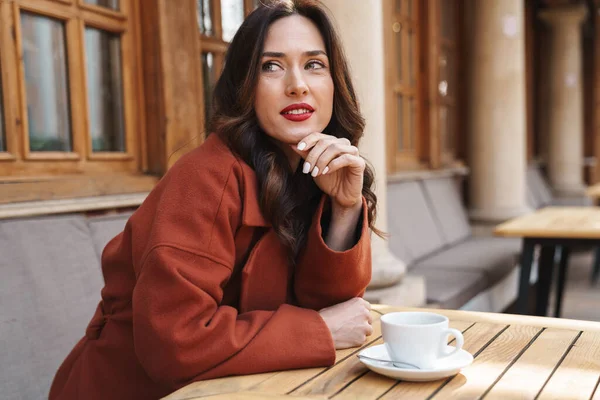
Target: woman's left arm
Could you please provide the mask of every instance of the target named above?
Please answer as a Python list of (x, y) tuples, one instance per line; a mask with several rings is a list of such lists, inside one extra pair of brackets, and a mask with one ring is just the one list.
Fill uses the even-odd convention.
[[(362, 296), (371, 279), (371, 255), (369, 222), (366, 201), (362, 194), (366, 162), (360, 155), (358, 149), (347, 140), (316, 132), (305, 137), (294, 150), (304, 158), (303, 172), (311, 175), (324, 194), (312, 224), (308, 237), (306, 248), (296, 268), (295, 281), (295, 293), (299, 305), (314, 309), (319, 309), (343, 302), (351, 298)], [(329, 224), (322, 224), (324, 205), (327, 198), (331, 202)], [(327, 225), (327, 231), (323, 234), (322, 225)]]
[(335, 203), (332, 203), (331, 218), (325, 241), (329, 248), (336, 251), (344, 251), (349, 249), (355, 245), (356, 239), (357, 226), (361, 217), (361, 213), (363, 206), (362, 202), (358, 202), (356, 206), (348, 207), (348, 208), (339, 206)]
[[(352, 227), (349, 218), (340, 220), (334, 224), (333, 214), (326, 234), (323, 233), (324, 219), (328, 217), (324, 212), (328, 196), (323, 196), (313, 220), (308, 234), (306, 246), (295, 268), (294, 290), (297, 304), (302, 307), (317, 310), (337, 304), (355, 297), (362, 297), (371, 279), (371, 246), (366, 201), (362, 199), (357, 221)], [(338, 250), (331, 247), (333, 242), (344, 243), (343, 249)]]

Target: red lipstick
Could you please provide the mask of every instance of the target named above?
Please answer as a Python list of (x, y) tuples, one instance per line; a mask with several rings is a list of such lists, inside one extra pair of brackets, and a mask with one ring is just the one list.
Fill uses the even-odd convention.
[[(291, 121), (298, 122), (304, 121), (310, 118), (315, 111), (313, 107), (306, 103), (298, 103), (287, 106), (279, 113), (285, 118)], [(300, 110), (300, 112), (293, 112), (296, 110)]]

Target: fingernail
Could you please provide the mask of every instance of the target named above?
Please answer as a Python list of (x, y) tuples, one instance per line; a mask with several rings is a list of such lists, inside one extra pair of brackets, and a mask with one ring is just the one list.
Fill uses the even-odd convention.
[(312, 177), (316, 177), (317, 176), (319, 172), (319, 168), (315, 166), (313, 171), (312, 172)]
[(300, 142), (297, 147), (300, 151), (304, 150), (306, 147), (307, 146), (305, 142)]
[(326, 175), (329, 170), (329, 168), (330, 167), (326, 166), (322, 173), (324, 175), (325, 173)]
[(307, 162), (305, 162), (303, 166), (303, 173), (306, 174), (310, 171), (310, 164)]

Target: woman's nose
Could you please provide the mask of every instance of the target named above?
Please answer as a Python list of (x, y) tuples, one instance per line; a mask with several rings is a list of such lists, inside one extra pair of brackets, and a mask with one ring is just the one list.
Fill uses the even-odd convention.
[(292, 70), (288, 72), (288, 82), (286, 88), (286, 95), (291, 96), (295, 96), (304, 95), (308, 94), (308, 87), (300, 71)]

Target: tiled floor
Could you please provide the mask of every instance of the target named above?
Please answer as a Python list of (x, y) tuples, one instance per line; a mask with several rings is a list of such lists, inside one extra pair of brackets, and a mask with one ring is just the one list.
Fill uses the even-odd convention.
[[(588, 320), (600, 321), (600, 283), (594, 286), (590, 285), (590, 278), (592, 266), (592, 252), (586, 252), (584, 253), (576, 253), (571, 256), (568, 272), (568, 276), (565, 294), (563, 300), (562, 318), (566, 318)], [(553, 300), (551, 299), (548, 316), (553, 314)]]

